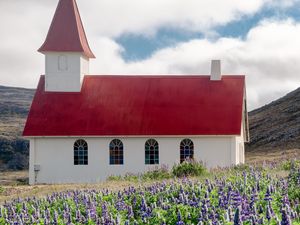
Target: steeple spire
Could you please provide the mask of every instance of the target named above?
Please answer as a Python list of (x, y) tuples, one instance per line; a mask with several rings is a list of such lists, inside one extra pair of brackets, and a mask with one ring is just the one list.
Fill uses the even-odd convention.
[(83, 55), (88, 58), (95, 58), (95, 57), (89, 46), (84, 29), (76, 2), (76, 0), (60, 0), (58, 5), (53, 19), (45, 41), (38, 51), (43, 53), (46, 52), (82, 52)]

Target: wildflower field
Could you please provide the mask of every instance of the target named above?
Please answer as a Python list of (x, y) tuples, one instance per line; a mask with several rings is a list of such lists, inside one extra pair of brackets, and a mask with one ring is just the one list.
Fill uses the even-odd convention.
[(300, 168), (298, 162), (285, 165), (286, 176), (278, 176), (269, 172), (277, 168), (257, 168), (246, 166), (229, 169), (211, 174), (205, 176), (176, 178), (165, 180), (155, 181), (150, 185), (135, 187), (130, 187), (118, 192), (112, 192), (108, 190), (75, 190), (49, 194), (43, 198), (36, 198), (16, 199), (2, 205), (0, 209), (0, 224), (89, 224), (152, 224), (176, 224), (180, 225), (187, 224), (232, 224), (236, 225), (249, 224), (300, 225)]

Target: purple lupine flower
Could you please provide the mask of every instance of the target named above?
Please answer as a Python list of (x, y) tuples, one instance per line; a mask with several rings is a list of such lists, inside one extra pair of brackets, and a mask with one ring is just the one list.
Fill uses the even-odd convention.
[[(162, 219), (158, 224), (166, 224), (169, 217), (175, 210), (180, 211), (173, 206), (181, 202), (189, 207), (194, 208), (198, 211), (198, 225), (203, 223), (217, 225), (224, 216), (226, 222), (233, 221), (233, 213), (231, 213), (231, 207), (238, 206), (239, 210), (239, 218), (241, 222), (247, 222), (251, 224), (265, 224), (272, 220), (278, 220), (279, 215), (273, 211), (271, 201), (268, 200), (265, 208), (262, 207), (265, 203), (260, 204), (261, 198), (258, 202), (257, 186), (260, 186), (258, 179), (264, 185), (258, 188), (263, 188), (266, 182), (269, 187), (263, 195), (263, 198), (267, 197), (271, 197), (272, 193), (277, 195), (282, 194), (282, 206), (291, 221), (299, 217), (296, 210), (299, 205), (299, 200), (294, 200), (289, 202), (287, 195), (287, 183), (285, 179), (275, 180), (271, 177), (266, 178), (264, 174), (251, 170), (251, 173), (236, 173), (239, 179), (228, 182), (226, 177), (213, 179), (203, 184), (188, 179), (180, 180), (162, 184), (156, 183), (148, 187), (142, 187), (138, 190), (132, 187), (123, 190), (115, 193), (105, 190), (101, 191), (91, 190), (79, 191), (81, 190), (62, 192), (64, 193), (54, 193), (42, 199), (38, 199), (34, 198), (22, 200), (18, 199), (6, 204), (2, 206), (1, 215), (3, 219), (7, 218), (7, 224), (14, 224), (18, 223), (18, 218), (25, 224), (33, 224), (38, 223), (43, 224), (48, 219), (49, 223), (55, 225), (55, 215), (50, 215), (50, 210), (57, 213), (62, 223), (66, 223), (71, 214), (75, 216), (72, 219), (74, 223), (83, 224), (88, 223), (89, 216), (95, 224), (102, 224), (111, 225), (119, 223), (116, 212), (127, 216), (128, 223), (129, 225), (135, 216), (138, 221), (142, 221), (148, 223), (152, 223), (154, 218), (158, 215), (157, 211), (164, 210), (167, 214), (163, 213)], [(180, 224), (184, 223), (183, 217), (193, 221), (196, 219), (194, 213), (187, 211), (178, 222)], [(243, 191), (243, 182), (242, 178), (248, 177), (246, 181), (248, 185), (247, 190)], [(80, 210), (84, 210), (86, 213), (81, 216)], [(24, 200), (28, 209), (24, 210)], [(141, 203), (135, 199), (142, 199)], [(96, 213), (101, 213), (100, 218)]]
[(232, 198), (234, 207), (236, 207), (236, 208), (241, 205), (242, 199), (242, 198), (238, 192), (233, 192), (232, 194)]
[(258, 179), (256, 183), (256, 188), (259, 193), (260, 190), (260, 184)]
[(272, 200), (271, 193), (271, 189), (269, 185), (267, 188), (267, 189), (264, 200), (267, 201), (271, 201)]
[(234, 222), (233, 220), (234, 224), (235, 225), (242, 225), (242, 223), (240, 217), (240, 209), (238, 208), (237, 207), (235, 213), (234, 218)]
[(49, 220), (50, 220), (51, 215), (49, 210), (48, 207), (45, 211), (46, 218)]
[(208, 208), (205, 202), (205, 200), (202, 205), (201, 211), (203, 215), (204, 213), (204, 215), (208, 212)]
[(258, 196), (256, 188), (253, 187), (251, 192), (250, 203), (250, 208), (253, 209), (254, 207), (254, 205), (257, 199), (257, 195)]
[(71, 213), (68, 213), (68, 218), (67, 223), (68, 225), (72, 224), (72, 217)]
[(267, 205), (266, 213), (266, 217), (268, 221), (270, 221), (272, 216), (271, 209), (270, 211), (270, 207), (271, 206)]
[(16, 224), (23, 225), (24, 223), (24, 222), (20, 216), (21, 215), (17, 215), (17, 219), (18, 223)]
[(80, 210), (77, 209), (75, 215), (75, 220), (76, 222), (80, 222), (81, 220), (81, 214)]
[(281, 225), (291, 225), (292, 224), (290, 220), (290, 218), (287, 212), (286, 213), (286, 209), (282, 209), (282, 216)]
[(129, 219), (133, 217), (134, 217), (134, 213), (132, 207), (133, 206), (128, 206), (127, 209), (128, 211), (127, 215)]
[(260, 214), (264, 213), (263, 212), (263, 208), (262, 205), (259, 205), (258, 212)]
[(47, 218), (44, 218), (44, 225), (46, 225), (50, 224), (50, 223)]
[(24, 202), (23, 201), (22, 207), (23, 211), (27, 211), (26, 203)]
[(96, 214), (96, 208), (94, 204), (92, 203), (89, 210), (90, 214), (90, 216), (93, 220), (95, 218)]
[(250, 217), (251, 223), (253, 225), (257, 224), (257, 220), (255, 216), (255, 215), (252, 214)]
[(246, 188), (247, 184), (247, 175), (246, 171), (243, 171), (243, 178), (244, 184), (244, 188)]
[(271, 204), (271, 203), (270, 201), (268, 205), (270, 209), (270, 211), (272, 216), (275, 214), (273, 208)]
[(256, 223), (263, 225), (264, 225), (264, 218), (263, 217), (257, 220), (259, 221)]
[(56, 210), (54, 211), (53, 224), (56, 225), (58, 224), (58, 215)]
[(298, 215), (298, 214), (296, 211), (292, 211), (291, 214), (291, 219), (294, 219), (299, 218)]
[(290, 203), (287, 195), (284, 195), (282, 199), (282, 203), (285, 207), (285, 205), (290, 205)]
[(147, 204), (145, 199), (143, 195), (141, 203), (141, 209), (142, 211), (146, 211), (147, 209)]
[(178, 211), (177, 216), (177, 220), (180, 221), (182, 220), (182, 216), (180, 211)]
[(86, 217), (87, 221), (91, 220), (92, 218), (91, 219), (91, 214), (89, 209), (87, 209), (86, 212)]

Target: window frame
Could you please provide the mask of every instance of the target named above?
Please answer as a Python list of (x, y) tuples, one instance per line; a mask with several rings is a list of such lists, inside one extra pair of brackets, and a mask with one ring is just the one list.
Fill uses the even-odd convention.
[[(119, 139), (113, 139), (109, 144), (109, 164), (112, 165), (124, 165), (124, 146), (123, 142)], [(116, 149), (117, 148), (119, 149)]]
[(148, 165), (158, 165), (159, 163), (159, 146), (158, 142), (154, 139), (148, 139), (145, 143), (145, 164)]
[[(189, 159), (193, 160), (194, 158), (194, 144), (192, 140), (188, 138), (183, 139), (180, 143), (180, 163), (181, 163), (187, 160), (188, 159)], [(187, 146), (190, 149), (186, 149)]]
[(83, 139), (79, 139), (75, 141), (73, 145), (73, 161), (74, 165), (88, 165), (88, 142)]

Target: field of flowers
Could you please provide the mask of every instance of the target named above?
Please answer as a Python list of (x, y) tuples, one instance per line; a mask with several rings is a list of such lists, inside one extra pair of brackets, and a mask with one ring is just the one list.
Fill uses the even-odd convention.
[(17, 199), (0, 206), (0, 224), (77, 224), (105, 224), (109, 225), (120, 224), (124, 225), (135, 224), (175, 224), (180, 225), (195, 224), (232, 224), (236, 225), (249, 224), (300, 225), (300, 169), (295, 166), (291, 166), (288, 177), (278, 177), (269, 175), (269, 170), (247, 167), (243, 168), (231, 169), (225, 172), (216, 173), (215, 177), (207, 179), (195, 178), (189, 178), (175, 179), (153, 183), (149, 186), (131, 187), (119, 192), (111, 192), (107, 190), (78, 190), (51, 194), (41, 199), (35, 198)]

